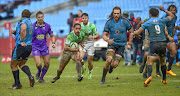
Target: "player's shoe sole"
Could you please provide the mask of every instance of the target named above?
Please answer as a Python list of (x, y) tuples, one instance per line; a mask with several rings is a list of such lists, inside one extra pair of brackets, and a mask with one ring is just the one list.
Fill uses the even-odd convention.
[(171, 70), (167, 71), (166, 72), (166, 73), (172, 76), (176, 76), (175, 72), (174, 74)]
[(147, 87), (152, 80), (152, 77), (151, 76), (145, 81), (144, 86), (145, 87)]
[(59, 78), (60, 80), (60, 77), (56, 77), (58, 76), (54, 77), (51, 81), (51, 83), (55, 83)]
[(13, 84), (13, 86), (7, 89), (21, 89), (22, 87), (22, 85), (21, 84), (17, 85)]
[(35, 84), (34, 76), (30, 76), (32, 77), (29, 77), (30, 85), (30, 87), (33, 87)]
[(161, 80), (161, 83), (166, 84), (167, 84), (167, 80)]

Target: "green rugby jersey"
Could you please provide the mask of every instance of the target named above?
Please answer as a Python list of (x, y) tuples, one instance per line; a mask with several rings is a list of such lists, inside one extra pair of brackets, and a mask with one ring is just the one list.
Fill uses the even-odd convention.
[(80, 23), (81, 27), (81, 31), (85, 34), (85, 39), (88, 39), (89, 35), (97, 34), (98, 32), (95, 25), (89, 22), (88, 23), (85, 27), (83, 24), (83, 22)]
[(84, 33), (82, 32), (81, 31), (79, 37), (75, 35), (74, 31), (73, 31), (69, 33), (66, 39), (65, 44), (66, 46), (67, 44), (69, 47), (71, 42), (75, 42), (79, 44), (80, 43), (83, 41), (84, 37)]

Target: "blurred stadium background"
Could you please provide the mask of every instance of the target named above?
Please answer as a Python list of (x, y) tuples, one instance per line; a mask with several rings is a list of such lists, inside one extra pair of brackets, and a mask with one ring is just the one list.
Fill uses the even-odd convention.
[[(136, 17), (140, 17), (143, 19), (142, 20), (149, 17), (149, 8), (154, 7), (158, 7), (156, 6), (162, 5), (167, 9), (168, 6), (172, 4), (176, 5), (179, 11), (180, 5), (180, 0), (0, 0), (1, 9), (3, 9), (9, 1), (13, 3), (14, 3), (14, 8), (13, 10), (14, 18), (10, 19), (0, 20), (0, 49), (1, 49), (0, 54), (3, 55), (9, 55), (10, 53), (11, 52), (6, 52), (6, 50), (10, 50), (8, 45), (9, 30), (5, 29), (5, 23), (10, 22), (11, 24), (11, 28), (14, 30), (18, 21), (21, 17), (21, 13), (24, 9), (28, 9), (33, 13), (31, 17), (33, 24), (36, 20), (35, 13), (40, 10), (45, 13), (45, 17), (44, 21), (50, 24), (54, 32), (55, 37), (59, 40), (59, 44), (60, 46), (56, 49), (53, 50), (49, 53), (56, 52), (53, 54), (57, 55), (57, 51), (59, 55), (63, 47), (64, 42), (63, 39), (69, 32), (69, 25), (67, 24), (67, 20), (70, 16), (70, 13), (76, 14), (78, 10), (82, 10), (84, 12), (88, 13), (90, 18), (89, 22), (91, 22), (95, 24), (100, 35), (101, 36), (102, 36), (105, 23), (107, 20), (108, 16), (111, 12), (113, 7), (115, 6), (119, 6), (122, 10), (122, 12), (126, 10), (130, 13), (134, 13), (135, 19)], [(7, 16), (7, 13), (2, 11), (0, 14), (1, 17), (3, 18)], [(178, 10), (177, 17), (179, 18), (177, 19), (179, 22), (180, 13)], [(160, 12), (160, 17), (165, 13), (161, 12)], [(1, 46), (5, 44), (6, 46)], [(49, 39), (48, 42), (50, 41)]]

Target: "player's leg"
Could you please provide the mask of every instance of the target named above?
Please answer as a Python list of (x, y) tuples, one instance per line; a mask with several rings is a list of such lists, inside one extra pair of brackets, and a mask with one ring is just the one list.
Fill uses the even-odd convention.
[(40, 56), (34, 56), (34, 61), (35, 59), (36, 66), (38, 70), (36, 74), (36, 79), (38, 80), (40, 76), (42, 69), (41, 59)]
[(148, 49), (146, 49), (144, 55), (144, 59), (142, 64), (139, 69), (139, 72), (142, 73), (146, 64), (148, 52)]
[(180, 66), (179, 62), (179, 58), (178, 54), (179, 56), (178, 48), (177, 48), (176, 61), (176, 66)]
[(20, 84), (19, 74), (19, 70), (17, 66), (19, 62), (20, 61), (17, 61), (13, 59), (11, 59), (11, 61), (10, 65), (14, 78), (15, 83), (14, 83), (12, 87), (8, 89), (21, 89), (22, 87), (21, 82)]
[(113, 62), (109, 69), (109, 73), (112, 73), (113, 69), (117, 67), (118, 66), (121, 59), (124, 53), (125, 47), (117, 47), (116, 49), (116, 53), (114, 57)]
[(137, 44), (133, 43), (132, 45), (133, 51), (133, 60), (132, 65), (136, 65), (136, 61), (137, 51), (138, 47)]
[(147, 87), (152, 80), (151, 73), (152, 75), (152, 69), (153, 71), (152, 66), (152, 65), (158, 57), (159, 56), (147, 56), (147, 67), (148, 79), (145, 81), (144, 86), (145, 87)]
[[(107, 50), (107, 53), (106, 53), (106, 62), (104, 68), (103, 68), (103, 75), (102, 75), (101, 84), (105, 84), (105, 78), (106, 78), (107, 73), (108, 69), (111, 63), (115, 53), (115, 50), (114, 49), (112, 49), (113, 48), (113, 46), (109, 46), (108, 50)], [(111, 47), (112, 47), (112, 48)]]
[(159, 59), (157, 59), (155, 60), (156, 64), (156, 74), (154, 74), (158, 77), (162, 76), (161, 75), (160, 70), (159, 72), (159, 67), (160, 63)]
[(143, 61), (143, 52), (142, 48), (143, 44), (141, 43), (138, 44), (138, 49), (140, 54), (139, 55), (139, 65), (142, 65)]
[(165, 84), (167, 84), (166, 77), (166, 71), (165, 58), (167, 57), (160, 57), (161, 69), (163, 75), (162, 80), (161, 82)]
[(63, 71), (65, 67), (68, 63), (71, 58), (71, 52), (67, 51), (63, 51), (63, 53), (62, 53), (59, 67), (57, 71), (57, 76), (52, 79), (51, 82), (54, 83), (55, 83), (55, 81), (59, 79), (61, 74), (62, 74)]
[(82, 67), (80, 60), (80, 52), (76, 52), (71, 56), (72, 60), (76, 62), (76, 68), (78, 75), (78, 80), (79, 82), (83, 80), (83, 78), (81, 74), (81, 65)]
[(93, 66), (92, 61), (93, 61), (94, 51), (95, 51), (93, 46), (92, 46), (87, 50), (88, 64), (88, 79), (91, 79), (92, 77)]
[(30, 83), (30, 87), (33, 87), (35, 83), (34, 77), (31, 73), (29, 67), (26, 65), (25, 65), (27, 61), (28, 60), (21, 60), (20, 64), (19, 62), (19, 67), (21, 68), (24, 73), (26, 73), (27, 77), (28, 76)]
[(34, 60), (36, 64), (36, 66), (38, 70), (36, 74), (36, 79), (38, 80), (40, 76), (42, 69), (41, 58), (40, 57), (41, 55), (39, 50), (35, 49), (33, 49), (32, 52), (34, 59)]
[[(86, 70), (85, 65), (83, 60), (85, 53), (83, 50), (80, 50), (80, 61), (82, 68), (82, 75), (83, 77)], [(77, 64), (76, 63), (76, 65), (77, 65)]]
[(171, 42), (167, 44), (167, 46), (170, 50), (171, 54), (169, 59), (169, 63), (167, 71), (167, 75), (168, 74), (172, 76), (176, 76), (176, 74), (174, 74), (171, 70), (172, 65), (174, 60), (174, 58), (176, 55), (177, 51), (176, 47), (175, 42)]
[(127, 60), (128, 55), (127, 57), (128, 53), (127, 50), (129, 49), (125, 48), (124, 53), (124, 59), (125, 63), (122, 65), (127, 66), (128, 64), (128, 58)]

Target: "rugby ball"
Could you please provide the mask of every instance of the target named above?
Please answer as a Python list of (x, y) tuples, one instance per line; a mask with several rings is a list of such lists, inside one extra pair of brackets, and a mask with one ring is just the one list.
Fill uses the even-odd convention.
[(70, 47), (76, 49), (78, 45), (76, 42), (71, 42), (70, 45)]

